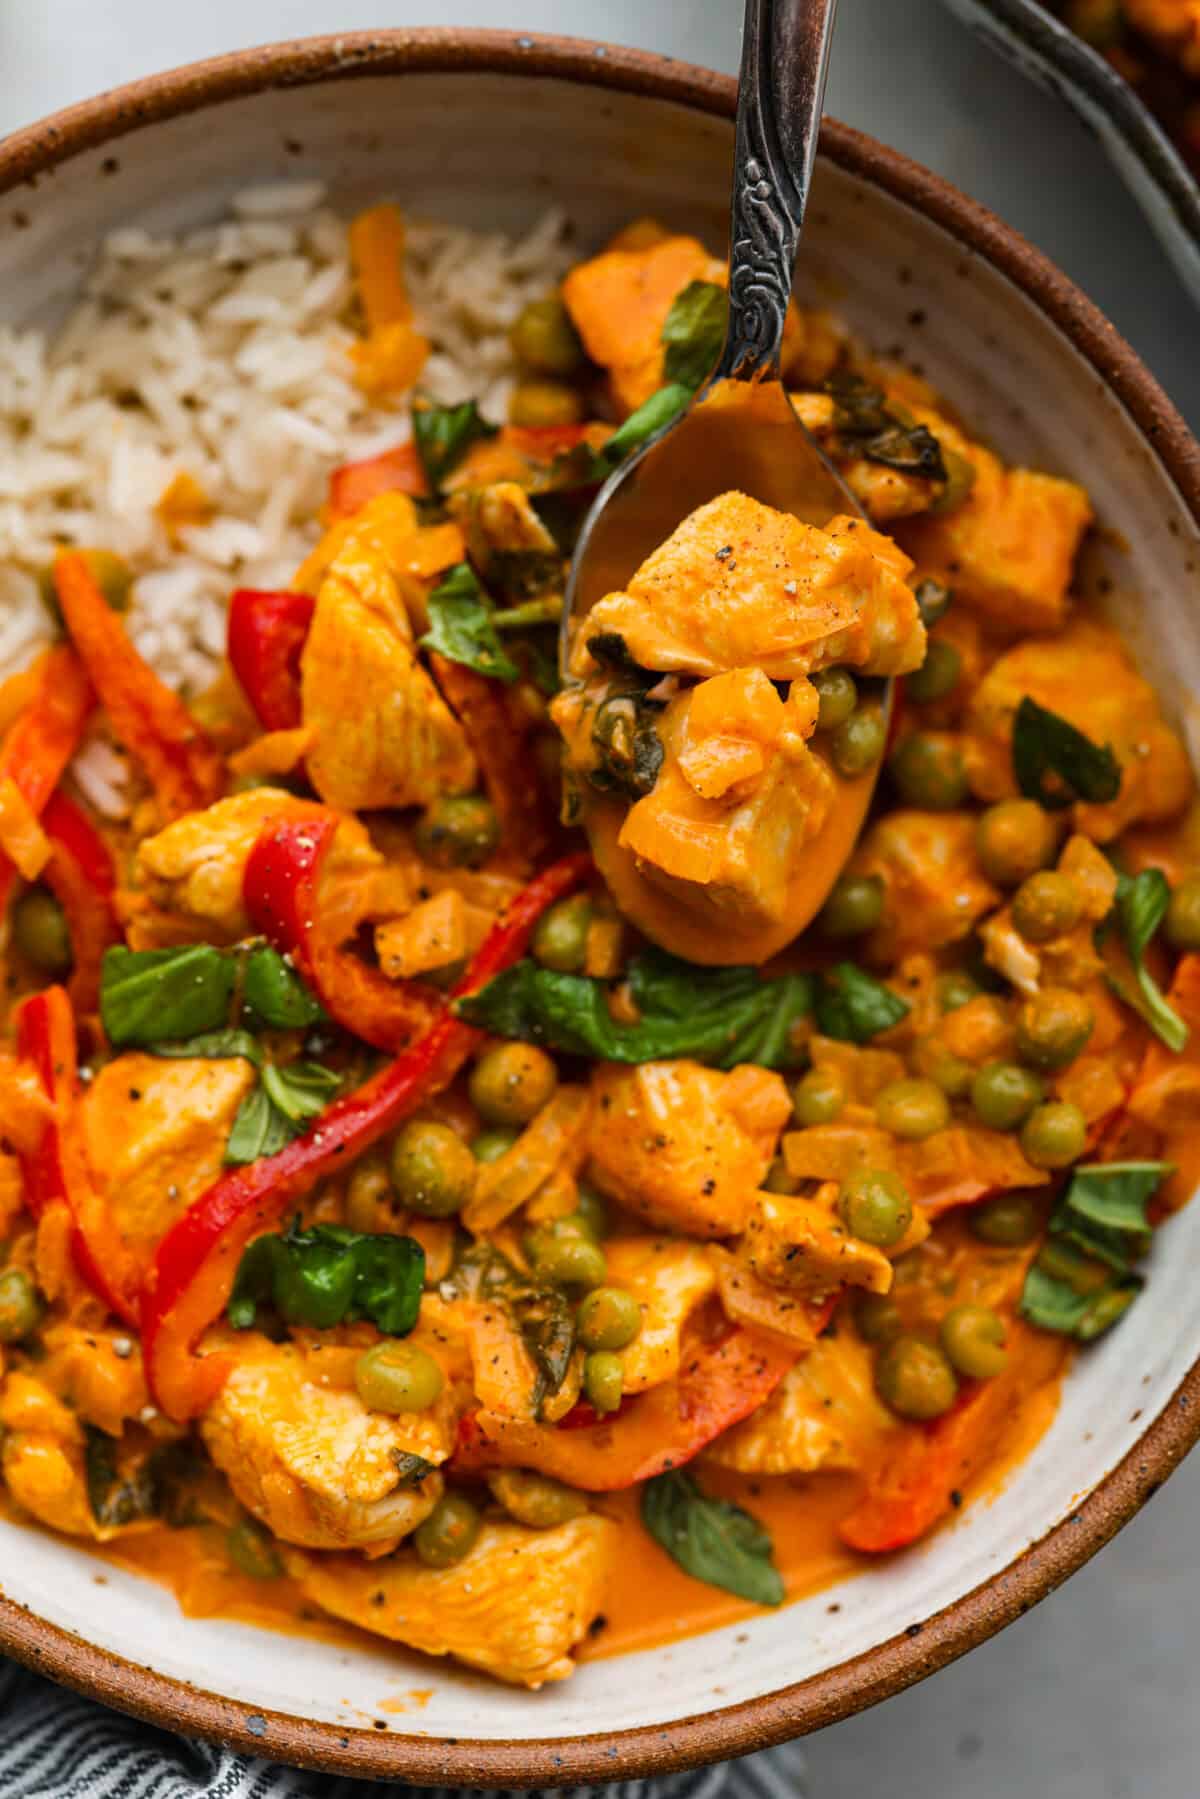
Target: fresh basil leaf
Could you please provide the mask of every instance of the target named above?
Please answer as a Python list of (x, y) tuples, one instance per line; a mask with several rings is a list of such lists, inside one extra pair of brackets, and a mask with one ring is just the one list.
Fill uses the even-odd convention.
[(412, 431), (417, 450), (431, 489), (435, 494), (439, 492), (447, 475), (457, 466), (474, 442), (497, 435), (499, 427), (483, 418), (474, 399), (455, 406), (441, 406), (419, 400), (412, 410)]
[(1173, 1052), (1180, 1053), (1189, 1041), (1188, 1025), (1173, 1009), (1144, 963), (1144, 954), (1165, 916), (1170, 901), (1170, 887), (1161, 870), (1149, 867), (1134, 877), (1119, 873), (1115, 906), (1121, 936), (1129, 955), (1137, 987), (1137, 1001), (1133, 1002), (1116, 976), (1109, 976), (1109, 984), (1126, 1003), (1133, 1003), (1152, 1030)]
[(391, 1233), (361, 1234), (343, 1227), (318, 1225), (304, 1231), (294, 1225), (282, 1234), (272, 1233), (254, 1240), (241, 1257), (227, 1311), (229, 1322), (237, 1329), (253, 1328), (261, 1306), (269, 1305), (286, 1324), (327, 1330), (347, 1321), (366, 1318), (386, 1335), (407, 1336), (417, 1321), (424, 1282), (425, 1254), (415, 1239)]
[(1022, 698), (1015, 715), (1012, 742), (1012, 759), (1015, 778), (1022, 794), (1039, 802), (1046, 809), (1063, 809), (1077, 800), (1103, 804), (1116, 799), (1122, 784), (1121, 768), (1110, 746), (1098, 746), (1062, 716), (1046, 709), (1027, 695)]
[(825, 390), (834, 400), (834, 430), (847, 448), (862, 458), (900, 472), (943, 484), (948, 477), (939, 441), (925, 425), (913, 422), (910, 416), (900, 416), (899, 410), (890, 410), (883, 392), (856, 375), (838, 374), (826, 382)]
[(289, 1122), (300, 1129), (323, 1111), (327, 1102), (340, 1086), (340, 1076), (316, 1063), (297, 1062), (284, 1066), (268, 1065), (263, 1068), (261, 1078), (263, 1089), (271, 1102)]
[(243, 960), (241, 997), (245, 1016), (252, 1027), (279, 1030), (302, 1030), (324, 1021), (327, 1015), (289, 960), (267, 945), (261, 945), (251, 950)]
[(815, 1004), (817, 1028), (825, 1036), (855, 1043), (863, 1043), (900, 1022), (911, 1009), (908, 1003), (890, 989), (851, 963), (841, 962), (821, 976)]
[(263, 1052), (255, 1037), (245, 1030), (227, 1029), (210, 1032), (180, 1041), (154, 1043), (147, 1046), (150, 1053), (161, 1058), (198, 1059), (222, 1059), (240, 1057), (250, 1062), (256, 1067), (261, 1067), (264, 1060)]
[(757, 1604), (771, 1607), (781, 1604), (786, 1596), (783, 1580), (774, 1562), (771, 1536), (757, 1519), (735, 1503), (707, 1495), (691, 1475), (676, 1469), (646, 1482), (641, 1494), (641, 1517), (648, 1532), (684, 1571), (695, 1578)]
[(519, 668), (505, 653), (494, 625), (492, 607), (470, 565), (464, 561), (452, 568), (427, 599), (430, 629), (420, 640), (422, 646), (435, 651), (486, 676), (511, 683), (519, 678)]
[(448, 1300), (468, 1298), (499, 1307), (521, 1335), (538, 1372), (530, 1399), (534, 1412), (538, 1415), (545, 1400), (559, 1393), (568, 1372), (576, 1341), (575, 1310), (560, 1288), (531, 1279), (490, 1243), (480, 1240), (458, 1255), (450, 1275), (440, 1285), (441, 1296)]
[[(592, 710), (590, 737), (595, 759), (586, 779), (599, 791), (619, 794), (636, 801), (653, 791), (665, 757), (664, 745), (655, 726), (662, 708), (644, 698), (644, 686), (605, 693)], [(588, 645), (593, 655), (606, 638), (598, 634)]]
[(1101, 1163), (1076, 1165), (1062, 1203), (1066, 1209), (1107, 1229), (1141, 1235), (1152, 1228), (1146, 1216), (1146, 1205), (1164, 1178), (1174, 1170), (1174, 1165), (1166, 1162)]
[(630, 995), (641, 1016), (636, 1024), (617, 1024), (609, 1008), (610, 983), (547, 969), (527, 958), (455, 1005), (460, 1016), (501, 1036), (533, 1042), (571, 1054), (630, 1064), (686, 1056), (725, 1069), (753, 1060), (766, 1067), (787, 1067), (797, 1060), (791, 1046), (791, 1027), (812, 1008), (812, 980), (802, 973), (764, 981), (754, 968), (702, 968), (650, 949), (633, 958), (626, 973)]
[(419, 1487), (435, 1467), (435, 1463), (412, 1452), (396, 1450), (392, 1452), (392, 1459), (399, 1478), (399, 1485), (404, 1488)]
[(1091, 1303), (1093, 1295), (1079, 1293), (1065, 1281), (1051, 1275), (1034, 1262), (1026, 1273), (1019, 1309), (1022, 1315), (1030, 1322), (1042, 1329), (1064, 1335), (1073, 1335)]
[(609, 472), (623, 459), (670, 423), (686, 408), (692, 397), (692, 389), (682, 383), (672, 382), (658, 390), (630, 415), (606, 442), (603, 453)]
[(727, 289), (714, 283), (697, 280), (688, 284), (672, 303), (660, 334), (665, 349), (664, 374), (667, 382), (698, 389), (715, 367), (726, 337), (729, 306)]
[(228, 1165), (246, 1165), (279, 1152), (297, 1133), (290, 1120), (272, 1102), (262, 1085), (258, 1084), (241, 1102), (226, 1144), (224, 1159)]
[(240, 1260), (227, 1306), (227, 1318), (233, 1328), (240, 1330), (253, 1328), (256, 1322), (258, 1306), (270, 1300), (274, 1281), (276, 1261), (281, 1252), (282, 1239), (278, 1234), (272, 1233), (256, 1238), (244, 1251)]
[(162, 1040), (191, 1038), (226, 1026), (235, 982), (235, 962), (221, 950), (195, 944), (176, 949), (134, 951), (119, 945), (106, 950), (101, 971), (100, 1015), (108, 1041), (115, 1048), (151, 1045)]
[(353, 1299), (355, 1311), (370, 1320), (386, 1335), (407, 1336), (417, 1322), (424, 1282), (425, 1258), (421, 1245), (409, 1236), (390, 1233), (361, 1235), (354, 1243), (355, 1281)]
[(96, 1524), (106, 1528), (120, 1527), (157, 1515), (159, 1497), (152, 1456), (144, 1457), (123, 1471), (118, 1465), (116, 1441), (101, 1430), (88, 1426), (85, 1432), (84, 1470), (89, 1506)]

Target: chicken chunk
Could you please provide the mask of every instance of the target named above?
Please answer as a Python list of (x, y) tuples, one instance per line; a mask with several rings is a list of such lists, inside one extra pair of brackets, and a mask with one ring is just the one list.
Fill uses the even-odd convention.
[(856, 518), (838, 516), (820, 530), (737, 492), (728, 492), (697, 508), (637, 570), (625, 591), (605, 596), (593, 609), (573, 655), (573, 672), (584, 677), (593, 665), (587, 646), (597, 638), (619, 641), (630, 658), (645, 669), (709, 676), (737, 668), (759, 668), (770, 680), (790, 680), (837, 663), (878, 675), (900, 674), (919, 667), (925, 653), (925, 633), (907, 577), (913, 564), (895, 544)]
[(834, 1211), (838, 1188), (830, 1181), (813, 1198), (757, 1193), (739, 1250), (752, 1272), (768, 1285), (779, 1286), (810, 1299), (824, 1298), (842, 1286), (855, 1286), (880, 1295), (890, 1291), (893, 1267), (882, 1251), (852, 1235)]
[(1025, 469), (1005, 469), (997, 457), (979, 445), (969, 445), (969, 459), (975, 471), (975, 483), (964, 502), (944, 516), (925, 516), (898, 524), (898, 536), (923, 577), (932, 577), (953, 588), (957, 599), (1009, 633), (1054, 630), (1064, 623), (1077, 550), (1093, 515), (1087, 494), (1077, 484)]
[(307, 761), (309, 778), (323, 800), (346, 811), (426, 805), (441, 794), (466, 791), (474, 785), (477, 770), (463, 730), (417, 659), (411, 624), (397, 578), (385, 554), (369, 542), (351, 534), (331, 564), (321, 584), (301, 660), (302, 721), (316, 733)]
[(146, 1264), (163, 1233), (222, 1172), (225, 1144), (241, 1102), (255, 1084), (255, 1070), (244, 1058), (163, 1058), (140, 1052), (127, 1052), (101, 1067), (87, 1088), (80, 1108), (86, 1153), (98, 1189), (107, 1201), (122, 1238), (139, 1262)]
[(1154, 690), (1138, 673), (1115, 631), (1100, 622), (1080, 618), (1054, 639), (1025, 641), (994, 662), (974, 694), (967, 716), (964, 755), (971, 787), (980, 799), (993, 801), (1016, 793), (1011, 751), (1014, 717), (1024, 696), (1066, 719), (1098, 746), (1109, 745), (1121, 766), (1121, 786), (1116, 798), (1105, 804), (1078, 802), (1071, 812), (1075, 828), (1097, 842), (1108, 842), (1132, 825), (1169, 819), (1183, 810), (1194, 791), (1190, 767), (1180, 740), (1164, 720)]
[(3, 1432), (0, 1465), (6, 1487), (14, 1502), (43, 1524), (72, 1536), (95, 1538), (97, 1529), (88, 1500), (84, 1459), (84, 1433), (78, 1418), (44, 1383), (16, 1369), (7, 1376), (0, 1391), (0, 1428)]
[(604, 1063), (593, 1074), (594, 1107), (589, 1146), (591, 1176), (598, 1187), (634, 1213), (661, 1225), (701, 1238), (726, 1237), (744, 1228), (779, 1135), (792, 1107), (781, 1075), (748, 1065), (725, 1074), (686, 1060), (650, 1062), (630, 1068)]
[(872, 1465), (897, 1422), (875, 1394), (873, 1375), (874, 1356), (870, 1348), (850, 1329), (822, 1338), (786, 1375), (764, 1405), (716, 1441), (705, 1459), (747, 1475), (809, 1474), (826, 1471), (858, 1471)]
[(368, 1411), (353, 1388), (321, 1384), (300, 1348), (254, 1336), (234, 1341), (236, 1366), (200, 1423), (201, 1435), (213, 1461), (226, 1475), (237, 1498), (281, 1540), (315, 1549), (357, 1548), (384, 1555), (420, 1524), (437, 1503), (443, 1484), (439, 1473), (405, 1474), (411, 1457), (438, 1464), (450, 1455), (457, 1421), (457, 1402), (449, 1386), (431, 1411), (396, 1416)]
[(139, 1344), (120, 1327), (87, 1329), (67, 1321), (48, 1324), (40, 1337), (46, 1355), (38, 1370), (52, 1390), (64, 1400), (76, 1417), (117, 1439), (127, 1424), (136, 1419), (149, 1400)]
[(532, 1688), (567, 1677), (575, 1670), (571, 1655), (601, 1611), (619, 1532), (616, 1523), (590, 1512), (553, 1529), (533, 1530), (508, 1521), (487, 1520), (469, 1554), (446, 1569), (427, 1568), (406, 1550), (377, 1564), (350, 1556), (287, 1555), (288, 1570), (310, 1601), (337, 1617), (433, 1656), (448, 1655), (512, 1684)]
[(678, 1374), (684, 1328), (695, 1309), (716, 1290), (717, 1276), (706, 1249), (688, 1241), (650, 1237), (613, 1238), (604, 1244), (608, 1268), (607, 1283), (627, 1290), (639, 1304), (641, 1321), (637, 1337), (617, 1353), (622, 1363), (624, 1394), (634, 1394), (673, 1378)]
[(864, 945), (869, 961), (888, 966), (911, 950), (943, 948), (968, 936), (978, 919), (1000, 902), (1000, 894), (981, 873), (975, 852), (975, 820), (968, 814), (900, 810), (888, 813), (870, 828), (850, 865), (851, 873), (878, 877), (884, 885), (883, 919)]
[(541, 520), (525, 487), (516, 481), (500, 481), (481, 488), (472, 488), (453, 496), (449, 504), (461, 524), (472, 563), (479, 569), (491, 591), (514, 601), (563, 592), (566, 576), (566, 562), (554, 539)]

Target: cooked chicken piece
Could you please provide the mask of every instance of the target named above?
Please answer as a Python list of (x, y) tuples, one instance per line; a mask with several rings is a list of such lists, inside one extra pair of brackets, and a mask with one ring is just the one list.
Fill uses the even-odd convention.
[(991, 916), (979, 927), (985, 961), (1024, 994), (1033, 994), (1043, 985), (1081, 989), (1089, 987), (1103, 970), (1103, 960), (1096, 947), (1096, 926), (1109, 915), (1116, 895), (1117, 873), (1112, 863), (1086, 836), (1076, 835), (1064, 846), (1057, 869), (1072, 880), (1081, 905), (1080, 921), (1069, 931), (1044, 944), (1031, 944), (1013, 925), (1011, 904)]
[(470, 1553), (447, 1569), (428, 1569), (407, 1550), (375, 1564), (350, 1556), (310, 1556), (288, 1553), (288, 1572), (300, 1582), (305, 1596), (323, 1609), (367, 1630), (434, 1656), (448, 1655), (512, 1684), (536, 1689), (547, 1681), (564, 1679), (575, 1670), (571, 1655), (601, 1610), (619, 1533), (616, 1523), (591, 1512), (552, 1529), (534, 1530), (506, 1521), (487, 1519)]
[(868, 831), (849, 866), (853, 874), (878, 876), (884, 884), (883, 920), (865, 943), (867, 958), (878, 965), (889, 965), (911, 950), (941, 948), (967, 937), (978, 919), (999, 902), (1000, 894), (981, 874), (975, 852), (975, 819), (968, 814), (898, 810), (884, 815)]
[[(862, 453), (861, 440), (839, 431), (839, 401), (833, 392), (798, 393), (790, 396), (798, 415), (836, 465), (841, 476), (872, 521), (880, 525), (924, 513), (947, 496), (948, 483)], [(866, 383), (899, 431), (923, 424), (943, 451), (966, 456), (969, 447), (956, 427), (930, 407), (914, 402), (910, 396), (896, 391), (897, 383)]]
[(461, 893), (449, 888), (414, 906), (406, 916), (381, 923), (375, 930), (375, 949), (383, 973), (391, 980), (411, 979), (430, 972), (443, 971), (474, 954), (493, 924), (494, 913), (468, 904)]
[(695, 1309), (716, 1289), (716, 1274), (706, 1249), (683, 1240), (648, 1237), (612, 1238), (605, 1243), (608, 1284), (627, 1290), (639, 1304), (642, 1319), (637, 1337), (618, 1353), (623, 1369), (623, 1393), (632, 1394), (674, 1378), (678, 1373), (684, 1327)]
[(97, 1187), (111, 1209), (123, 1239), (138, 1260), (146, 1263), (164, 1232), (222, 1172), (225, 1144), (240, 1104), (255, 1084), (255, 1070), (244, 1058), (164, 1058), (140, 1052), (126, 1052), (101, 1067), (85, 1091), (80, 1109), (86, 1153)]
[[(231, 944), (249, 935), (252, 928), (243, 903), (243, 879), (247, 860), (264, 828), (273, 821), (321, 816), (320, 808), (283, 790), (267, 787), (232, 795), (203, 810), (187, 814), (139, 845), (135, 861), (135, 880), (153, 907), (178, 919), (182, 926), (203, 926), (203, 941)], [(326, 866), (329, 877), (361, 874), (380, 866), (382, 859), (372, 847), (365, 830), (355, 818), (341, 819)]]
[(697, 508), (639, 568), (624, 591), (605, 596), (593, 609), (573, 655), (573, 671), (583, 678), (595, 666), (587, 645), (598, 637), (619, 642), (632, 660), (646, 669), (708, 676), (739, 668), (759, 668), (770, 680), (789, 680), (838, 663), (878, 675), (900, 674), (919, 667), (925, 653), (925, 633), (907, 577), (913, 564), (895, 544), (858, 519), (838, 516), (820, 530), (737, 492), (728, 492)]
[(1074, 483), (1024, 469), (1005, 469), (997, 457), (977, 444), (966, 445), (975, 473), (974, 485), (963, 503), (943, 516), (926, 516), (898, 525), (898, 535), (922, 576), (936, 578), (952, 588), (958, 599), (1010, 634), (1058, 628), (1065, 619), (1076, 554), (1093, 514), (1087, 494)]
[(385, 561), (397, 585), (415, 632), (420, 633), (428, 627), (427, 600), (429, 592), (446, 570), (463, 560), (466, 552), (461, 529), (453, 521), (422, 528), (414, 501), (403, 493), (386, 492), (371, 499), (351, 516), (334, 524), (324, 535), (294, 577), (292, 588), (317, 596), (330, 566), (348, 545), (363, 549)]
[(878, 1398), (873, 1385), (874, 1352), (853, 1331), (844, 1328), (822, 1339), (789, 1371), (769, 1399), (747, 1419), (719, 1438), (705, 1457), (718, 1465), (751, 1475), (810, 1474), (830, 1470), (860, 1470), (872, 1464), (888, 1435), (896, 1429), (896, 1420)]
[(283, 1541), (317, 1549), (357, 1548), (384, 1555), (420, 1524), (439, 1499), (444, 1482), (436, 1472), (415, 1480), (403, 1472), (406, 1457), (441, 1464), (453, 1450), (459, 1403), (450, 1385), (430, 1411), (395, 1416), (368, 1411), (353, 1389), (319, 1383), (312, 1362), (294, 1343), (274, 1344), (257, 1334), (232, 1339), (237, 1364), (201, 1422), (201, 1436), (215, 1464), (224, 1471), (239, 1501)]
[(720, 1301), (728, 1319), (767, 1337), (780, 1340), (804, 1354), (811, 1349), (828, 1320), (826, 1303), (813, 1301), (803, 1295), (770, 1285), (761, 1279), (741, 1256), (719, 1245), (708, 1245), (708, 1253), (716, 1273)]
[(38, 1372), (78, 1417), (114, 1438), (119, 1437), (125, 1424), (137, 1418), (149, 1401), (139, 1342), (120, 1327), (87, 1329), (71, 1322), (56, 1322), (43, 1329), (41, 1341), (46, 1354)]
[(649, 1062), (632, 1068), (603, 1063), (592, 1074), (595, 1099), (590, 1138), (590, 1173), (597, 1186), (635, 1214), (661, 1225), (702, 1238), (727, 1236), (744, 1228), (792, 1103), (781, 1075), (748, 1064), (726, 1074), (688, 1060)]
[(351, 534), (331, 564), (321, 584), (301, 660), (303, 723), (316, 731), (316, 741), (307, 759), (308, 776), (323, 800), (346, 811), (426, 805), (441, 794), (466, 791), (474, 785), (477, 769), (462, 729), (417, 659), (409, 616), (394, 569), (380, 549)]
[(8, 1374), (0, 1391), (0, 1428), (3, 1432), (0, 1465), (7, 1490), (13, 1501), (42, 1523), (73, 1536), (94, 1537), (99, 1533), (88, 1501), (84, 1459), (84, 1433), (77, 1417), (40, 1381), (16, 1369)]
[(1071, 810), (1075, 828), (1099, 843), (1109, 842), (1134, 823), (1167, 820), (1182, 811), (1194, 791), (1190, 766), (1180, 740), (1164, 720), (1154, 690), (1138, 673), (1114, 629), (1091, 619), (1078, 619), (1054, 639), (1025, 641), (994, 662), (976, 691), (967, 714), (964, 752), (970, 784), (978, 797), (990, 802), (1016, 793), (1011, 751), (1014, 716), (1024, 696), (1066, 719), (1098, 746), (1110, 746), (1121, 767), (1121, 788), (1115, 800), (1102, 804), (1078, 802)]
[[(815, 1300), (824, 1298), (842, 1286), (855, 1286), (881, 1295), (890, 1291), (893, 1276), (891, 1262), (883, 1252), (849, 1233), (835, 1210), (838, 1186), (829, 1181), (812, 1198), (758, 1193), (739, 1247), (739, 1255), (762, 1281)], [(929, 1233), (927, 1226), (909, 1231), (914, 1243)], [(913, 1246), (907, 1238), (892, 1254)]]

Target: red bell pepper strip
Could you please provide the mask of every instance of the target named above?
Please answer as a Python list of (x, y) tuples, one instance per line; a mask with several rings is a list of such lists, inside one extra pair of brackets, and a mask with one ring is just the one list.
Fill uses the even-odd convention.
[[(59, 645), (46, 656), (37, 697), (13, 724), (0, 751), (0, 780), (11, 778), (34, 813), (41, 815), (79, 744), (96, 699), (83, 665), (73, 648)], [(17, 873), (10, 859), (0, 850), (0, 918), (5, 909)]]
[(465, 1471), (505, 1465), (532, 1469), (586, 1490), (599, 1492), (621, 1490), (690, 1461), (721, 1433), (742, 1420), (766, 1400), (798, 1358), (797, 1348), (734, 1326), (718, 1342), (695, 1349), (675, 1379), (641, 1394), (611, 1417), (583, 1428), (564, 1429), (481, 1411), (467, 1414), (460, 1423), (454, 1466)]
[(334, 470), (330, 477), (327, 509), (330, 522), (336, 522), (353, 516), (371, 500), (384, 493), (399, 492), (415, 497), (427, 496), (430, 490), (415, 443), (411, 441), (375, 456), (345, 465)]
[(59, 985), (34, 995), (19, 1004), (15, 1016), (18, 1055), (33, 1065), (52, 1110), (36, 1148), (20, 1156), (26, 1203), (35, 1220), (55, 1204), (64, 1205), (71, 1220), (71, 1250), (81, 1277), (110, 1310), (130, 1325), (136, 1325), (137, 1270), (107, 1205), (93, 1184), (77, 1120), (78, 1086), (75, 1022), (68, 995)]
[(267, 823), (247, 860), (243, 878), (243, 898), (250, 921), (280, 952), (291, 956), (310, 987), (332, 1017), (347, 1030), (376, 1047), (396, 1053), (428, 1027), (442, 1010), (443, 999), (425, 983), (393, 981), (333, 939), (324, 923), (320, 898), (322, 871), (339, 824), (335, 815), (314, 810), (314, 818), (281, 818)]
[(554, 841), (556, 830), (556, 806), (540, 780), (537, 760), (532, 751), (530, 726), (510, 703), (508, 690), (500, 683), (434, 651), (429, 659), (439, 689), (461, 724), (478, 763), (499, 822), (502, 842), (532, 864), (536, 864)]
[(227, 646), (230, 665), (265, 731), (293, 730), (302, 723), (300, 659), (316, 603), (309, 594), (291, 591), (270, 592), (238, 588), (231, 598), (228, 621)]
[[(446, 1009), (426, 1036), (354, 1092), (334, 1102), (307, 1132), (273, 1156), (223, 1174), (174, 1224), (158, 1245), (140, 1300), (142, 1348), (151, 1394), (166, 1415), (181, 1420), (195, 1415), (211, 1403), (229, 1371), (230, 1357), (215, 1353), (196, 1358), (192, 1350), (205, 1329), (219, 1317), (227, 1302), (241, 1254), (248, 1242), (276, 1224), (325, 1175), (342, 1170), (452, 1081), (481, 1034)], [(488, 935), (453, 996), (472, 993), (522, 956), (541, 913), (591, 874), (590, 858), (577, 854), (554, 864), (524, 889)]]
[(68, 926), (74, 966), (66, 989), (77, 1016), (94, 1011), (98, 1003), (102, 960), (105, 950), (122, 939), (113, 903), (117, 876), (108, 847), (80, 808), (60, 790), (52, 796), (42, 816), (42, 825), (55, 850), (41, 877), (61, 904)]
[(141, 764), (149, 778), (165, 821), (209, 806), (224, 790), (224, 768), (221, 756), (178, 697), (161, 682), (133, 647), (119, 618), (109, 606), (84, 556), (74, 552), (61, 552), (54, 564), (55, 585), (67, 628), (119, 740)]
[(839, 1535), (849, 1547), (865, 1553), (885, 1553), (907, 1546), (925, 1535), (961, 1501), (962, 1488), (977, 1475), (1002, 1445), (1005, 1428), (1035, 1388), (1054, 1376), (1066, 1353), (1064, 1339), (1032, 1330), (1017, 1321), (1008, 1330), (1009, 1365), (993, 1379), (966, 1384), (953, 1408), (931, 1424), (910, 1427), (869, 1478), (865, 1495), (839, 1525)]

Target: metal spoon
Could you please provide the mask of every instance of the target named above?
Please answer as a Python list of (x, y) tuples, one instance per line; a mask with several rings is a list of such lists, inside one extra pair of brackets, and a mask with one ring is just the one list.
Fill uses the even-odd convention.
[[(608, 478), (594, 502), (577, 543), (560, 636), (560, 662), (565, 673), (576, 632), (597, 600), (623, 588), (636, 568), (698, 506), (734, 488), (810, 524), (823, 525), (836, 513), (863, 514), (859, 504), (796, 416), (781, 379), (781, 345), (817, 144), (837, 0), (747, 0), (737, 113), (730, 241), (729, 316), (725, 345), (716, 370), (688, 408)], [(873, 789), (873, 777), (855, 783), (854, 821), (839, 800), (828, 823), (806, 848), (808, 903), (790, 912), (782, 942), (797, 934), (818, 911), (852, 847)], [(618, 887), (617, 900), (647, 934), (702, 961), (732, 961), (744, 953), (732, 933), (723, 944), (695, 931), (686, 950), (662, 906), (634, 906), (628, 878)], [(614, 821), (611, 806), (584, 817), (605, 875), (614, 875)]]

